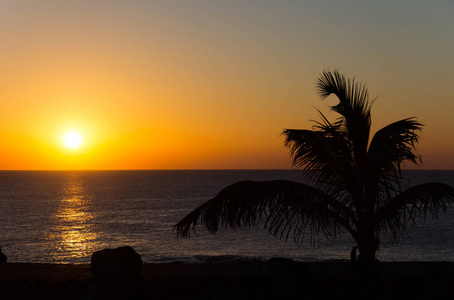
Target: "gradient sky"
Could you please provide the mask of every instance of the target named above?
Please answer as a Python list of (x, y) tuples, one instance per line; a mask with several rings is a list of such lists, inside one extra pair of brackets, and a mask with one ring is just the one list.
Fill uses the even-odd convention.
[[(290, 159), (280, 134), (284, 128), (311, 128), (311, 119), (318, 119), (315, 107), (323, 111), (332, 120), (338, 116), (328, 111), (328, 105), (336, 103), (334, 98), (320, 101), (313, 84), (324, 69), (337, 69), (348, 76), (367, 83), (371, 97), (376, 99), (372, 111), (373, 131), (400, 119), (415, 116), (425, 125), (417, 150), (423, 157), (424, 169), (454, 169), (454, 1), (444, 1), (131, 1), (4, 1), (0, 3), (0, 169), (147, 169), (290, 168)], [(85, 141), (79, 149), (64, 148), (61, 136), (69, 130), (79, 131)]]

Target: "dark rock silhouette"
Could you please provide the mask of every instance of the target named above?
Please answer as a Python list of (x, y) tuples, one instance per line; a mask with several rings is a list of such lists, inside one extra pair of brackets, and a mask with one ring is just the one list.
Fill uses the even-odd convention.
[(142, 260), (139, 254), (130, 246), (125, 246), (114, 249), (107, 249), (94, 252), (91, 259), (91, 267), (94, 277), (94, 284), (88, 293), (94, 294), (98, 294), (107, 299), (125, 299), (136, 298), (143, 294), (143, 279), (141, 275)]
[(0, 250), (0, 262), (6, 262), (7, 260), (7, 256), (3, 253), (1, 247)]

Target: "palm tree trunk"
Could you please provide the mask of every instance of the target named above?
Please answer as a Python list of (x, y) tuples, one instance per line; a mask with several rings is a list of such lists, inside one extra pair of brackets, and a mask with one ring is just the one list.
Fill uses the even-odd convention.
[(359, 277), (372, 282), (374, 282), (380, 279), (381, 271), (380, 264), (376, 258), (376, 254), (378, 249), (378, 240), (372, 232), (372, 234), (368, 233), (370, 234), (364, 235), (364, 234), (357, 240), (359, 252), (359, 254), (355, 269)]
[(376, 254), (379, 245), (379, 241), (372, 230), (368, 230), (359, 233), (357, 240), (358, 248), (359, 252), (358, 261), (365, 264), (372, 263), (376, 262)]
[(358, 248), (360, 253), (358, 259), (359, 262), (364, 263), (374, 263), (376, 259), (375, 258), (377, 250), (377, 247), (368, 243), (358, 243)]

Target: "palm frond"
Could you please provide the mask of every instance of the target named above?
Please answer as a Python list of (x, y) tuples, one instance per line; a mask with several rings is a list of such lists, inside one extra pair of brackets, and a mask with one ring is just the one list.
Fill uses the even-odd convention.
[(417, 132), (422, 130), (422, 123), (417, 122), (415, 118), (407, 118), (388, 125), (376, 132), (370, 144), (368, 151), (368, 159), (370, 166), (380, 170), (386, 171), (396, 169), (400, 172), (402, 162), (407, 161), (417, 164), (421, 162), (421, 158), (413, 152), (415, 150), (415, 145), (418, 141), (419, 137)]
[(446, 212), (447, 208), (454, 202), (454, 189), (450, 186), (445, 184), (434, 182), (417, 185), (409, 188), (398, 195), (390, 199), (379, 208), (374, 216), (371, 220), (371, 224), (376, 227), (377, 233), (384, 230), (391, 232), (390, 241), (392, 242), (398, 239), (399, 232), (404, 231), (408, 225), (415, 226), (417, 217), (425, 221), (428, 214), (434, 218), (438, 218), (438, 211)]
[(345, 130), (349, 135), (353, 145), (357, 160), (361, 160), (360, 154), (366, 150), (369, 136), (371, 121), (371, 105), (369, 101), (369, 96), (366, 87), (362, 84), (349, 79), (336, 70), (332, 72), (328, 71), (323, 72), (316, 83), (317, 90), (319, 94), (323, 99), (332, 94), (336, 95), (340, 101), (338, 105), (332, 107), (333, 110), (341, 115)]
[(417, 132), (421, 130), (423, 125), (417, 122), (415, 118), (408, 118), (393, 123), (386, 126), (377, 132), (370, 143), (367, 155), (367, 169), (368, 187), (376, 190), (377, 204), (378, 205), (387, 199), (394, 197), (397, 193), (401, 191), (401, 164), (407, 161), (418, 165), (421, 161), (421, 157), (416, 154), (416, 144), (419, 138)]
[(317, 123), (315, 127), (319, 130), (307, 130), (285, 129), (282, 134), (285, 136), (285, 146), (290, 147), (290, 154), (293, 158), (293, 165), (298, 168), (305, 169), (309, 180), (313, 181), (316, 187), (330, 194), (339, 193), (346, 190), (345, 174), (351, 170), (352, 151), (349, 144), (346, 140), (343, 132), (337, 130), (335, 124), (333, 125), (325, 121), (325, 123)]
[(311, 241), (318, 233), (322, 233), (328, 238), (336, 236), (341, 227), (351, 230), (351, 219), (352, 215), (350, 210), (325, 193), (313, 187), (304, 184), (282, 180), (264, 182), (246, 181), (238, 182), (224, 189), (214, 198), (208, 201), (194, 210), (173, 227), (179, 236), (190, 236), (191, 230), (195, 230), (198, 226), (205, 226), (209, 232), (214, 233), (221, 227), (233, 229), (239, 227), (257, 225), (261, 220), (269, 232), (286, 240), (291, 236), (297, 242), (302, 242), (307, 228), (311, 228)]

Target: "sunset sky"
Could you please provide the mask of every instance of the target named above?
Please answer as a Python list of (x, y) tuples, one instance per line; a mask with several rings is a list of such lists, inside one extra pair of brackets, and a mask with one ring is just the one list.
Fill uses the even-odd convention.
[[(0, 1), (0, 169), (11, 170), (98, 169), (260, 169), (291, 168), (290, 159), (280, 134), (284, 128), (310, 129), (319, 109), (333, 121), (338, 115), (329, 112), (328, 105), (336, 103), (334, 99), (320, 100), (315, 91), (315, 81), (324, 69), (336, 70), (367, 83), (371, 97), (376, 99), (372, 112), (373, 132), (394, 121), (415, 115), (425, 126), (417, 149), (423, 160), (425, 169), (454, 169), (454, 4), (453, 0), (395, 1), (143, 1), (12, 1)], [(63, 140), (68, 132), (79, 133), (80, 145)]]

